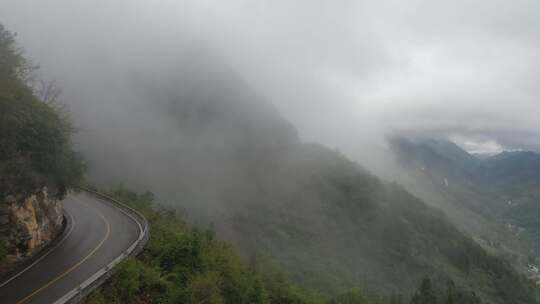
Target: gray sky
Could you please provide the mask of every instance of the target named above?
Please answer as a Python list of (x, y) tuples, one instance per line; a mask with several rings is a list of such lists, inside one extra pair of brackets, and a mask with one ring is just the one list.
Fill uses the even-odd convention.
[[(258, 92), (276, 105), (283, 115), (294, 123), (304, 140), (317, 141), (341, 149), (350, 155), (362, 157), (366, 143), (381, 143), (382, 134), (399, 132), (451, 138), (472, 152), (492, 152), (504, 149), (529, 149), (540, 151), (540, 68), (540, 2), (519, 0), (398, 1), (242, 0), (219, 1), (203, 0), (184, 1), (180, 0), (0, 0), (0, 22), (19, 34), (19, 40), (30, 58), (41, 65), (44, 77), (56, 79), (63, 88), (65, 98), (75, 113), (88, 112), (97, 120), (104, 119), (100, 113), (122, 98), (107, 98), (123, 89), (122, 78), (134, 69), (148, 69), (157, 74), (164, 70), (194, 41), (204, 42), (215, 50)], [(117, 96), (128, 97), (125, 92)]]

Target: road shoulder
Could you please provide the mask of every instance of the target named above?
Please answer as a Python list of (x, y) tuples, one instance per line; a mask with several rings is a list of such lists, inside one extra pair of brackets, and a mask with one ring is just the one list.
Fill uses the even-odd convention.
[(13, 280), (31, 268), (48, 255), (58, 247), (69, 235), (71, 231), (73, 223), (72, 217), (64, 210), (63, 221), (62, 227), (60, 233), (51, 241), (42, 248), (35, 254), (13, 265), (11, 269), (1, 274), (0, 275), (0, 288), (6, 285)]

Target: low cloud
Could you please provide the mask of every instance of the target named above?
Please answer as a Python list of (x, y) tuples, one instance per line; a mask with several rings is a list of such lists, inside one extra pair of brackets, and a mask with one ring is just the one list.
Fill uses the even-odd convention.
[(474, 0), (470, 1), (322, 1), (238, 1), (185, 0), (131, 1), (4, 0), (1, 5), (0, 20), (10, 29), (19, 33), (19, 40), (31, 58), (42, 65), (42, 73), (57, 80), (64, 90), (66, 99), (75, 114), (84, 117), (85, 128), (108, 121), (122, 121), (126, 107), (135, 110), (142, 108), (130, 87), (132, 75), (146, 73), (155, 79), (174, 74), (176, 59), (195, 43), (208, 45), (259, 94), (277, 106), (280, 111), (298, 127), (301, 137), (308, 141), (317, 141), (342, 150), (353, 157), (369, 159), (368, 147), (382, 145), (385, 134), (397, 132), (430, 136), (462, 139), (459, 143), (470, 151), (494, 151), (519, 148), (540, 151), (540, 118), (540, 90), (537, 84), (540, 79), (540, 42), (538, 36), (540, 5), (535, 1)]

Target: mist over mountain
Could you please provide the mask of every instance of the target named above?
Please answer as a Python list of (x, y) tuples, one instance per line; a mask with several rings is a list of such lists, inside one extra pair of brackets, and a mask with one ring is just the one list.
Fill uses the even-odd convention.
[[(441, 287), (450, 279), (466, 290), (473, 289), (487, 299), (505, 299), (495, 292), (503, 282), (500, 278), (509, 276), (521, 282), (510, 266), (485, 253), (483, 249), (453, 226), (441, 212), (429, 207), (398, 185), (383, 181), (337, 151), (318, 144), (302, 143), (294, 127), (261, 97), (256, 94), (212, 52), (197, 49), (195, 55), (178, 59), (175, 70), (167, 78), (157, 82), (145, 75), (135, 77), (134, 96), (138, 97), (146, 115), (142, 124), (139, 116), (128, 117), (131, 109), (126, 108), (124, 121), (112, 121), (91, 126), (92, 133), (82, 131), (79, 139), (84, 153), (91, 165), (91, 182), (104, 185), (124, 184), (129, 187), (149, 189), (166, 205), (188, 213), (191, 220), (203, 225), (213, 225), (220, 237), (233, 243), (248, 257), (265, 256), (274, 260), (294, 279), (309, 287), (334, 293), (344, 289), (358, 286), (378, 294), (406, 293), (414, 288), (423, 275), (430, 274)], [(454, 147), (450, 159), (455, 160), (468, 154)], [(446, 151), (448, 145), (434, 145), (440, 151)], [(483, 284), (484, 279), (490, 281), (494, 288)], [(143, 99), (152, 100), (147, 105)], [(523, 290), (524, 297), (531, 296)]]
[(7, 26), (17, 33), (30, 58), (40, 64), (43, 75), (56, 80), (63, 89), (65, 100), (76, 114), (84, 113), (98, 121), (107, 108), (119, 120), (122, 114), (110, 110), (124, 100), (136, 99), (125, 86), (128, 78), (144, 70), (149, 74), (168, 75), (177, 59), (194, 41), (201, 41), (215, 50), (260, 94), (272, 102), (286, 118), (295, 124), (302, 138), (335, 147), (369, 167), (378, 160), (379, 151), (365, 148), (384, 144), (383, 136), (394, 131), (422, 134), (437, 138), (456, 138), (483, 151), (498, 147), (538, 151), (538, 92), (533, 80), (538, 79), (536, 29), (538, 5), (529, 0), (515, 2), (478, 0), (458, 2), (416, 0), (409, 6), (393, 0), (386, 2), (372, 1), (333, 3), (324, 0), (285, 2), (264, 1), (257, 3), (241, 0), (231, 2), (186, 0), (178, 1), (158, 0), (152, 6), (143, 0), (93, 1), (73, 2), (68, 0), (34, 1), (5, 0), (0, 17)]
[[(392, 140), (392, 145), (397, 161), (414, 180), (409, 182), (410, 189), (417, 189), (426, 197), (439, 193), (440, 199), (440, 206), (450, 214), (454, 214), (456, 221), (461, 223), (469, 221), (468, 226), (479, 221), (477, 215), (484, 220), (495, 220), (498, 224), (497, 234), (503, 239), (508, 238), (518, 240), (533, 239), (533, 247), (538, 253), (538, 224), (535, 219), (538, 214), (538, 208), (540, 173), (540, 154), (527, 151), (507, 151), (493, 155), (485, 155), (478, 157), (468, 153), (453, 143), (445, 140), (410, 140), (403, 138), (396, 138)], [(471, 212), (476, 215), (463, 216), (456, 213), (456, 207), (463, 208), (463, 212)], [(480, 235), (485, 233), (482, 228), (476, 227), (473, 234)], [(502, 228), (512, 236), (503, 237)]]
[(299, 141), (295, 129), (279, 115), (275, 109), (247, 87), (240, 78), (210, 52), (203, 49), (194, 49), (191, 55), (179, 59), (176, 67), (167, 78), (156, 82), (154, 76), (142, 75), (133, 79), (134, 95), (140, 103), (135, 109), (127, 106), (123, 109), (122, 120), (100, 121), (97, 125), (88, 120), (88, 131), (82, 130), (80, 142), (93, 166), (92, 174), (96, 181), (111, 182), (126, 182), (133, 186), (145, 186), (167, 199), (183, 197), (190, 207), (220, 212), (223, 205), (218, 201), (227, 193), (233, 193), (237, 190), (249, 191), (250, 186), (243, 186), (253, 179), (259, 167), (269, 166), (278, 159), (286, 157)]
[[(415, 304), (434, 304), (433, 290), (442, 291), (438, 300), (451, 303), (527, 304), (539, 301), (540, 207), (539, 107), (537, 86), (540, 45), (537, 38), (539, 4), (528, 1), (395, 1), (243, 1), (157, 0), (150, 4), (144, 0), (48, 1), (7, 0), (1, 4), (0, 20), (19, 34), (18, 38), (29, 59), (42, 67), (26, 79), (15, 78), (33, 99), (40, 80), (62, 89), (61, 101), (67, 105), (77, 130), (73, 145), (88, 165), (87, 183), (102, 189), (120, 188), (116, 193), (136, 205), (140, 200), (160, 225), (160, 233), (173, 236), (174, 246), (161, 239), (151, 245), (152, 255), (139, 260), (162, 287), (180, 282), (183, 291), (191, 290), (182, 267), (204, 256), (198, 229), (208, 229), (207, 245), (218, 246), (225, 240), (242, 254), (227, 261), (244, 261), (239, 278), (254, 280), (245, 289), (257, 288), (256, 274), (250, 272), (258, 260), (269, 260), (298, 285), (327, 295), (327, 300), (348, 290), (364, 290), (371, 300), (401, 304), (400, 294)], [(233, 279), (209, 271), (199, 280), (190, 277), (200, 290)], [(9, 136), (22, 128), (10, 124)], [(221, 250), (210, 250), (218, 263)], [(47, 147), (46, 135), (38, 148)], [(453, 299), (454, 290), (465, 297)], [(170, 224), (181, 216), (188, 220)]]

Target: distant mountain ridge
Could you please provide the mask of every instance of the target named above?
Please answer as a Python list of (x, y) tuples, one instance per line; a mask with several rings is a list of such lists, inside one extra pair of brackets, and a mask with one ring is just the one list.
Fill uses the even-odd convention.
[(505, 225), (509, 224), (514, 226), (523, 228), (527, 238), (532, 240), (536, 252), (540, 254), (540, 222), (532, 219), (540, 216), (540, 154), (529, 151), (505, 151), (497, 154), (476, 156), (468, 153), (452, 142), (443, 140), (425, 140), (415, 141), (404, 138), (395, 138), (390, 140), (391, 147), (399, 165), (418, 179), (421, 183), (430, 185), (432, 191), (445, 192), (447, 197), (451, 197), (471, 210), (489, 218), (493, 218)]
[(412, 140), (400, 137), (396, 137), (389, 140), (391, 148), (400, 164), (409, 167), (418, 166), (423, 170), (433, 171), (435, 173), (444, 173), (446, 178), (452, 177), (457, 178), (475, 178), (483, 166), (481, 161), (476, 157), (468, 153), (453, 142), (448, 141), (431, 139), (425, 140)]
[(444, 175), (448, 177), (469, 178), (486, 186), (493, 183), (499, 187), (509, 183), (524, 182), (540, 182), (540, 154), (530, 151), (505, 151), (491, 155), (474, 155), (467, 152), (451, 141), (430, 139), (417, 141), (401, 138), (390, 139), (391, 146), (399, 163), (404, 166), (408, 167), (419, 165), (432, 170), (434, 174)]

